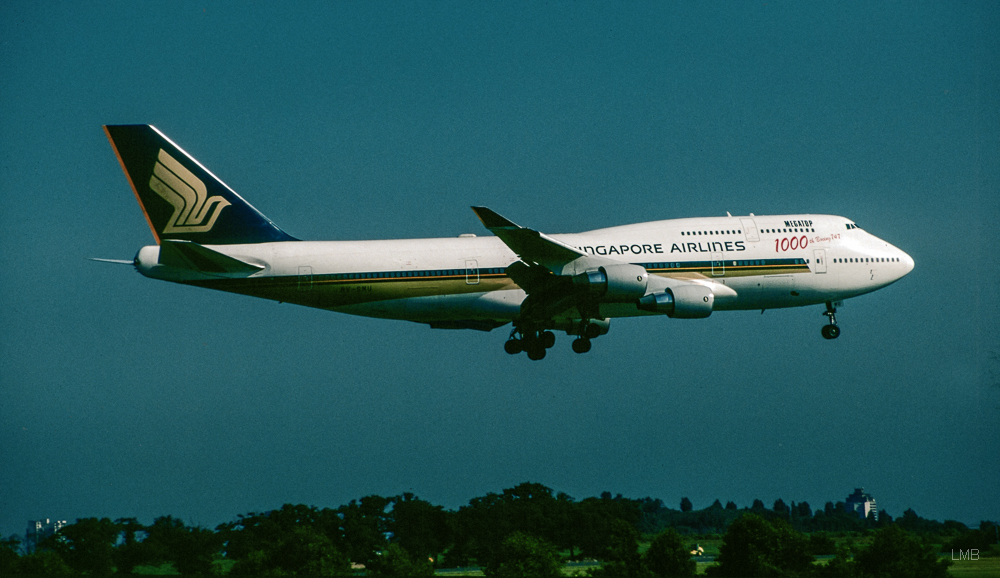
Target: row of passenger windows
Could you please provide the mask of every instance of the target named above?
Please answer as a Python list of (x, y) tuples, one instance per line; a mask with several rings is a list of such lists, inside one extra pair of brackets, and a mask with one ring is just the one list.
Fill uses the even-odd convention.
[(860, 263), (883, 262), (899, 262), (899, 258), (886, 258), (835, 258), (834, 261), (836, 263)]
[[(742, 230), (721, 230), (719, 231), (693, 231), (681, 232), (681, 236), (719, 235), (742, 234)], [(790, 228), (772, 229), (762, 229), (762, 233), (787, 233), (810, 232), (815, 232), (815, 228)]]
[[(809, 263), (807, 259), (796, 258), (794, 259), (764, 260), (743, 260), (731, 261), (733, 267), (740, 266), (756, 266), (796, 264), (800, 265)], [(647, 269), (656, 269), (656, 270), (681, 268), (688, 267), (705, 267), (711, 265), (717, 267), (722, 265), (722, 261), (715, 261), (709, 262), (670, 263), (641, 263), (640, 265)]]
[(733, 261), (733, 266), (746, 266), (787, 264), (799, 264), (797, 265), (807, 264), (808, 260), (799, 258), (793, 259), (781, 259), (779, 263), (767, 260), (751, 260)]
[(476, 275), (478, 270), (478, 275), (503, 274), (505, 270), (504, 268), (486, 268), (482, 269), (463, 269), (419, 271), (378, 272), (364, 273), (354, 273), (338, 274), (331, 276), (335, 280), (375, 279), (390, 278), (404, 278), (437, 277), (468, 275)]
[(742, 234), (741, 230), (724, 230), (720, 231), (695, 231), (681, 232), (682, 236), (710, 235), (733, 234)]

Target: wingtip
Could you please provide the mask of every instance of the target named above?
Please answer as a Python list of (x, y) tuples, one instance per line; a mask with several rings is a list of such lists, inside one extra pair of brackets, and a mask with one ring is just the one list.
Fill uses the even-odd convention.
[(489, 208), (480, 206), (473, 206), (472, 209), (487, 229), (501, 228), (508, 227), (519, 228), (517, 225)]

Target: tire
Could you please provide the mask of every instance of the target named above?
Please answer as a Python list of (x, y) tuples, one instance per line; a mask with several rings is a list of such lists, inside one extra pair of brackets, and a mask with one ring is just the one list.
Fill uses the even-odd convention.
[(509, 339), (504, 345), (504, 349), (508, 354), (515, 355), (521, 353), (523, 349), (521, 341), (516, 339)]
[(579, 354), (582, 354), (590, 351), (592, 345), (590, 340), (585, 338), (581, 338), (575, 339), (572, 343), (572, 347), (573, 351)]
[(838, 326), (834, 325), (827, 325), (822, 328), (821, 333), (824, 338), (829, 340), (836, 339), (840, 334), (840, 330)]
[(546, 354), (546, 349), (542, 347), (534, 347), (527, 350), (527, 355), (531, 360), (536, 361), (540, 360), (544, 358)]
[(556, 339), (554, 333), (550, 331), (545, 331), (541, 334), (541, 338), (540, 340), (546, 349), (553, 347)]

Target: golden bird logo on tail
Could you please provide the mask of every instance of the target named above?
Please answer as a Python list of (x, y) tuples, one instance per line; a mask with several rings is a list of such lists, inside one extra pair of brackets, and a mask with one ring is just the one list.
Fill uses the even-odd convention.
[(204, 183), (165, 151), (161, 149), (149, 183), (150, 188), (174, 207), (174, 213), (163, 230), (163, 234), (178, 233), (195, 233), (211, 231), (222, 209), (232, 204), (219, 195), (209, 197)]

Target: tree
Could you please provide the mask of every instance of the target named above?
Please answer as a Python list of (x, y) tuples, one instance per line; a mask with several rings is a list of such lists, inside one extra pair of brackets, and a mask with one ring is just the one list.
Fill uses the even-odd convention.
[(271, 542), (258, 549), (250, 551), (247, 556), (237, 561), (230, 571), (231, 575), (290, 575), (337, 576), (350, 574), (350, 563), (346, 556), (336, 549), (328, 537), (318, 532), (315, 528), (303, 525), (294, 527), (275, 542)]
[(503, 541), (499, 551), (490, 564), (483, 568), (484, 575), (493, 578), (519, 578), (529, 576), (533, 578), (560, 578), (562, 574), (562, 562), (554, 547), (545, 541), (521, 532), (514, 532)]
[(588, 540), (595, 534), (594, 527), (609, 518), (619, 515), (619, 510), (627, 509), (634, 518), (633, 524), (638, 523), (640, 514), (637, 504), (633, 501), (610, 497), (599, 500), (592, 498), (585, 504), (575, 504), (567, 494), (553, 495), (551, 488), (535, 483), (522, 483), (499, 494), (493, 493), (470, 500), (469, 505), (462, 507), (454, 517), (454, 531), (455, 545), (449, 553), (449, 562), (476, 560), (480, 566), (488, 566), (499, 551), (504, 540), (514, 532), (528, 534), (562, 548), (573, 550), (576, 545), (586, 550)]
[(812, 558), (808, 553), (808, 542), (802, 534), (795, 532), (787, 522), (779, 519), (769, 520), (754, 514), (746, 514), (733, 522), (724, 536), (719, 555), (716, 559), (719, 565), (706, 569), (706, 576), (750, 576), (763, 578), (805, 575), (810, 571)]
[(622, 520), (613, 520), (609, 529), (609, 544), (604, 556), (600, 557), (602, 564), (601, 568), (590, 573), (593, 577), (610, 578), (643, 577), (649, 574), (638, 551), (638, 533), (634, 526)]
[(15, 567), (20, 557), (18, 552), (20, 543), (19, 538), (13, 535), (6, 539), (0, 540), (0, 575), (5, 576), (12, 575)]
[(695, 575), (697, 564), (692, 558), (680, 535), (671, 527), (654, 538), (648, 549), (643, 556), (643, 564), (655, 577), (691, 577)]
[(780, 497), (774, 502), (772, 510), (781, 518), (786, 520), (789, 519), (791, 510)]
[(4, 573), (3, 576), (75, 576), (81, 574), (68, 565), (54, 550), (37, 550), (32, 553), (19, 558), (10, 574)]
[(257, 514), (240, 515), (238, 520), (219, 527), (219, 533), (226, 542), (226, 555), (238, 561), (229, 572), (234, 575), (261, 575), (292, 574), (341, 575), (350, 573), (350, 561), (340, 548), (340, 518), (335, 511), (325, 509), (321, 511), (311, 506), (285, 504), (280, 510)]
[(891, 525), (876, 531), (875, 537), (870, 546), (857, 552), (854, 559), (856, 575), (862, 578), (944, 578), (948, 576), (948, 567), (952, 562), (947, 559), (939, 559), (931, 546), (923, 544), (919, 539), (896, 525)]
[(998, 543), (998, 531), (996, 523), (988, 521), (981, 521), (978, 529), (961, 533), (948, 543), (942, 547), (942, 552), (952, 552), (955, 550), (970, 550), (974, 549), (979, 551), (980, 555), (984, 555), (992, 549), (994, 545)]
[(425, 577), (434, 576), (434, 567), (429, 559), (412, 556), (403, 548), (399, 544), (391, 543), (375, 559), (366, 569), (366, 575), (377, 578), (394, 578)]
[(158, 564), (170, 561), (181, 575), (206, 574), (211, 571), (213, 558), (222, 548), (222, 536), (208, 529), (186, 526), (182, 521), (171, 516), (163, 516), (154, 520), (153, 524), (145, 529), (146, 537), (140, 544), (147, 558)]
[(342, 506), (336, 510), (342, 521), (345, 551), (352, 561), (367, 565), (374, 560), (376, 553), (384, 550), (388, 544), (386, 537), (389, 531), (390, 516), (387, 510), (391, 503), (390, 499), (375, 495), (363, 497), (360, 501), (351, 500), (349, 504)]
[(573, 526), (576, 543), (580, 544), (581, 552), (584, 556), (604, 560), (611, 559), (616, 548), (616, 535), (624, 532), (622, 525), (635, 531), (641, 515), (636, 502), (620, 498), (612, 498), (588, 498), (579, 502), (574, 510)]
[(854, 566), (849, 549), (845, 546), (837, 547), (835, 556), (825, 565), (818, 565), (813, 567), (813, 573), (816, 578), (855, 578), (855, 573)]
[(693, 505), (691, 501), (686, 497), (682, 497), (680, 504), (680, 508), (682, 512), (689, 512), (693, 509)]
[(140, 540), (140, 535), (144, 534), (145, 527), (134, 518), (120, 518), (115, 520), (115, 523), (121, 530), (118, 546), (114, 550), (113, 557), (116, 573), (131, 574), (136, 566), (146, 564), (154, 564), (155, 562), (149, 561), (146, 554), (148, 550)]
[(727, 510), (734, 510), (732, 511), (738, 510), (738, 506), (732, 501), (727, 501), (725, 508)]
[(393, 505), (387, 530), (392, 534), (391, 542), (396, 543), (415, 559), (426, 559), (430, 557), (436, 557), (447, 548), (451, 541), (451, 529), (448, 523), (448, 513), (440, 506), (435, 506), (408, 493), (392, 498)]
[(43, 540), (39, 547), (55, 551), (68, 566), (78, 573), (100, 576), (107, 576), (112, 574), (114, 567), (114, 546), (121, 530), (118, 525), (107, 518), (83, 518), (62, 528), (59, 532)]
[(830, 555), (837, 553), (837, 546), (835, 540), (826, 532), (814, 532), (809, 535), (809, 553), (814, 556), (821, 555)]

